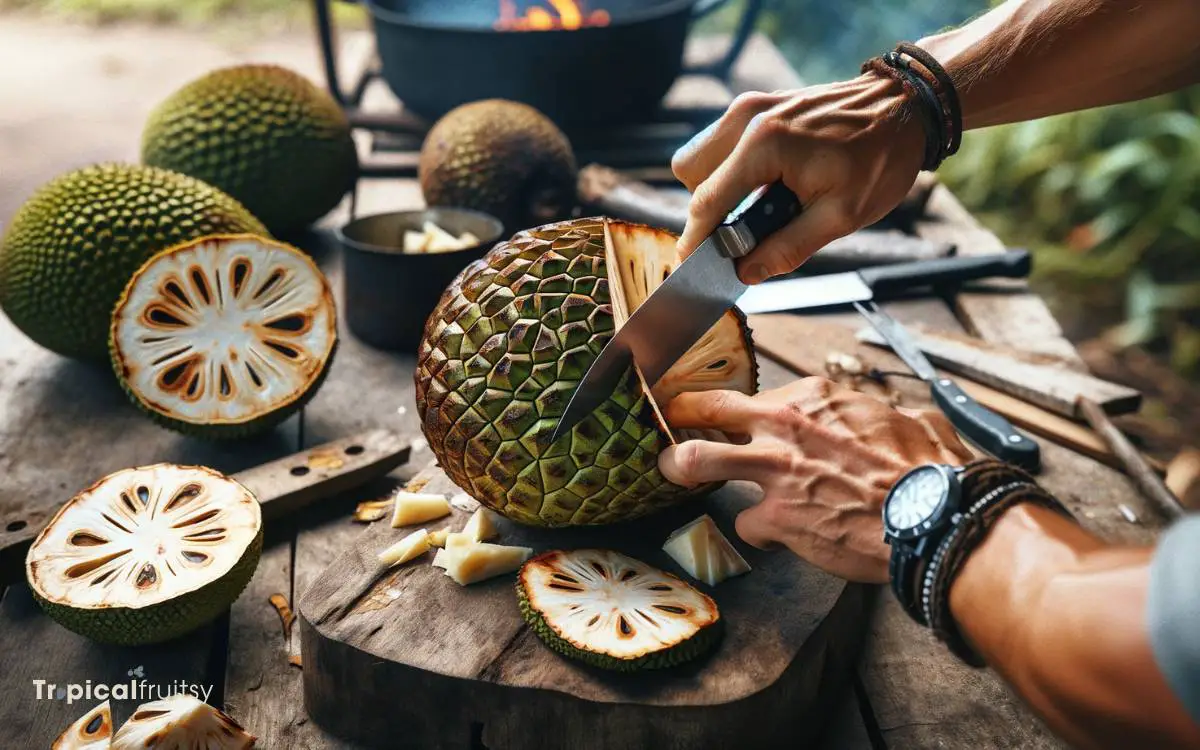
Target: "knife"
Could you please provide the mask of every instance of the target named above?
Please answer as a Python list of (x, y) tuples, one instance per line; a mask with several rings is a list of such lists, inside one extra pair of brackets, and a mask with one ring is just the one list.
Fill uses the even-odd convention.
[(737, 301), (737, 306), (747, 314), (765, 313), (830, 306), (888, 298), (912, 289), (931, 286), (954, 285), (967, 281), (990, 277), (1023, 278), (1031, 271), (1031, 257), (1027, 250), (1013, 250), (1008, 252), (974, 256), (964, 256), (917, 261), (866, 268), (857, 271), (764, 282), (746, 290)]
[(609, 397), (632, 363), (636, 361), (648, 386), (653, 386), (672, 365), (731, 308), (748, 287), (736, 275), (735, 260), (748, 254), (765, 238), (786, 226), (801, 210), (799, 200), (783, 183), (778, 182), (755, 190), (726, 219), (632, 314), (626, 322), (609, 341), (581, 380), (555, 427), (552, 440), (556, 440)]
[(855, 301), (854, 306), (883, 337), (899, 357), (923, 380), (929, 383), (933, 400), (958, 431), (976, 446), (1000, 460), (1013, 464), (1031, 472), (1040, 470), (1040, 449), (1037, 443), (1017, 430), (1003, 417), (978, 403), (950, 379), (939, 376), (908, 333), (900, 324), (877, 307), (871, 300), (864, 305)]

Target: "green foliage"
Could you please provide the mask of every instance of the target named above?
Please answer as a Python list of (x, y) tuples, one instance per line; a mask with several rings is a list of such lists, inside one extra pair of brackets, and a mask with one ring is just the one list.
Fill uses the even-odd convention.
[(971, 209), (1010, 243), (1023, 243), (1035, 249), (1038, 276), (1086, 298), (1089, 308), (1124, 315), (1125, 321), (1109, 333), (1116, 344), (1165, 344), (1177, 369), (1187, 374), (1200, 370), (1200, 87), (1149, 100), (999, 127), (967, 135), (962, 151), (938, 172)]

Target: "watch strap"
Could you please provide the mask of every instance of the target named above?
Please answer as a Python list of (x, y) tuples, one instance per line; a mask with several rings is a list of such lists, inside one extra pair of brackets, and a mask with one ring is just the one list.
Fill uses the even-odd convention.
[(964, 472), (964, 487), (965, 509), (961, 517), (941, 540), (929, 563), (922, 573), (921, 593), (922, 615), (938, 639), (944, 642), (955, 655), (973, 667), (984, 667), (984, 661), (970, 646), (955, 622), (949, 608), (949, 591), (970, 554), (982, 544), (993, 525), (1006, 511), (1018, 504), (1033, 503), (1056, 511), (1073, 520), (1068, 510), (1021, 469), (991, 460), (983, 460), (972, 467), (969, 477)]

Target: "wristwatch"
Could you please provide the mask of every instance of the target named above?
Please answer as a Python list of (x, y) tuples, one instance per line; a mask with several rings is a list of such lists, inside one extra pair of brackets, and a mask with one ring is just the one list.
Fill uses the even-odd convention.
[(889, 492), (883, 504), (884, 541), (891, 546), (889, 569), (892, 589), (907, 613), (920, 624), (928, 625), (921, 599), (921, 581), (942, 540), (962, 516), (963, 494), (960, 478), (964, 468), (938, 464), (926, 464), (913, 469), (900, 478)]

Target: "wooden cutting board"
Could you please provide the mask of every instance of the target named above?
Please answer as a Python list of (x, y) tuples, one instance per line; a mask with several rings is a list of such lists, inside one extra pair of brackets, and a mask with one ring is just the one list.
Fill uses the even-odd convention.
[[(375, 554), (405, 533), (378, 521), (311, 584), (299, 603), (305, 701), (309, 716), (328, 731), (368, 747), (548, 750), (802, 747), (814, 741), (851, 674), (865, 624), (869, 588), (848, 584), (807, 565), (786, 550), (760, 551), (740, 543), (733, 531), (733, 517), (757, 499), (757, 489), (732, 484), (707, 497), (630, 524), (589, 529), (539, 530), (502, 521), (499, 543), (532, 547), (537, 551), (590, 547), (610, 547), (682, 576), (660, 547), (669, 532), (703, 513), (709, 513), (755, 569), (712, 589), (696, 584), (715, 598), (728, 629), (715, 653), (699, 662), (669, 670), (628, 675), (602, 671), (564, 659), (548, 649), (523, 622), (518, 611), (511, 574), (463, 588), (431, 566), (428, 556), (380, 575), (375, 566)], [(409, 485), (424, 492), (459, 493), (441, 471), (431, 466)], [(457, 510), (450, 518), (427, 527), (461, 529), (470, 512)]]

